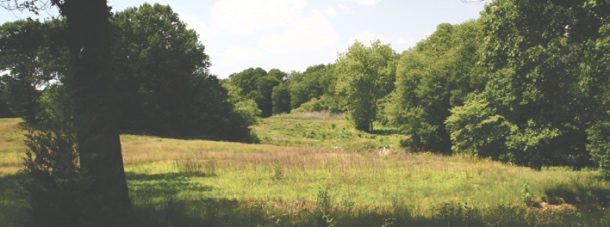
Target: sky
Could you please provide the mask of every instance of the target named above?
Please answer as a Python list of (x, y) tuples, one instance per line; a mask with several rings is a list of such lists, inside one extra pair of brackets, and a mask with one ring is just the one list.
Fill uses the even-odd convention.
[[(408, 49), (435, 31), (438, 24), (445, 23), (458, 24), (478, 18), (484, 7), (484, 3), (465, 3), (460, 0), (160, 0), (156, 1), (144, 0), (108, 0), (108, 4), (113, 7), (113, 11), (121, 11), (130, 7), (138, 7), (144, 3), (169, 5), (190, 28), (196, 30), (199, 35), (199, 41), (203, 44), (212, 64), (210, 72), (220, 78), (227, 78), (230, 74), (239, 72), (252, 67), (260, 67), (268, 71), (274, 68), (287, 72), (296, 71), (302, 72), (311, 65), (334, 63), (339, 53), (344, 52), (357, 40), (367, 45), (378, 38), (384, 44), (389, 44), (398, 54)], [(1, 10), (0, 23), (31, 17), (36, 18), (32, 14)], [(51, 8), (39, 14), (42, 19), (58, 15), (57, 9)]]

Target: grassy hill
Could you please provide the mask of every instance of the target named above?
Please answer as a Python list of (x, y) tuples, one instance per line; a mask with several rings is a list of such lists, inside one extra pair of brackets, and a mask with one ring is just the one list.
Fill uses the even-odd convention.
[[(258, 145), (194, 140), (183, 140), (123, 134), (121, 138), (130, 193), (142, 226), (418, 226), (609, 226), (610, 183), (598, 180), (597, 173), (590, 171), (575, 172), (562, 169), (532, 170), (468, 156), (441, 156), (428, 153), (407, 153), (394, 147), (403, 138), (387, 129), (374, 135), (353, 130), (341, 117), (322, 114), (284, 115), (265, 119), (254, 129), (264, 143)], [(22, 132), (16, 119), (1, 119), (0, 124), (0, 223), (6, 226), (21, 226), (25, 224), (27, 203), (18, 183), (27, 178), (18, 172), (24, 148)], [(390, 145), (391, 152), (385, 156), (378, 153), (379, 147)]]

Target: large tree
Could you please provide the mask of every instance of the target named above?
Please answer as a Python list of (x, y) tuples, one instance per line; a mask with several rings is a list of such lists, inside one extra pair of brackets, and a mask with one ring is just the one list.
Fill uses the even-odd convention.
[(246, 141), (249, 134), (247, 123), (234, 112), (232, 104), (227, 101), (228, 97), (226, 89), (222, 88), (218, 79), (209, 73), (208, 69), (211, 64), (203, 46), (199, 41), (196, 32), (188, 27), (169, 6), (145, 4), (139, 7), (128, 9), (115, 15), (112, 19), (117, 42), (114, 46), (115, 65), (117, 69), (118, 91), (121, 95), (119, 107), (122, 113), (121, 122), (122, 130), (133, 132), (142, 132), (164, 136), (192, 137), (240, 141)]
[(70, 58), (69, 70), (66, 84), (74, 105), (74, 124), (76, 135), (76, 142), (81, 166), (93, 181), (89, 188), (87, 195), (100, 201), (99, 210), (102, 214), (96, 217), (95, 223), (105, 223), (111, 226), (124, 226), (131, 223), (131, 206), (124, 172), (119, 133), (118, 121), (120, 115), (117, 104), (117, 92), (114, 91), (115, 83), (111, 58), (111, 38), (109, 18), (110, 14), (106, 0), (97, 0), (83, 1), (69, 0), (61, 1), (53, 0), (65, 17), (67, 24), (67, 42)]
[[(58, 7), (62, 16), (66, 17), (67, 29), (65, 36), (69, 54), (69, 70), (64, 80), (71, 99), (73, 113), (72, 124), (75, 131), (75, 141), (81, 167), (87, 177), (91, 182), (84, 191), (83, 202), (89, 203), (92, 214), (85, 217), (79, 217), (79, 225), (104, 226), (127, 226), (132, 224), (132, 207), (128, 192), (124, 171), (119, 134), (118, 121), (119, 116), (116, 94), (113, 90), (115, 86), (111, 62), (111, 38), (109, 18), (110, 12), (106, 0), (79, 1), (75, 0), (51, 0), (51, 4)], [(2, 1), (4, 8), (25, 8), (35, 11), (47, 6), (47, 1), (31, 0), (33, 1)]]
[(347, 107), (349, 119), (357, 129), (367, 131), (373, 131), (373, 122), (376, 118), (377, 114), (377, 101), (391, 92), (394, 88), (395, 74), (395, 63), (396, 55), (389, 45), (382, 45), (378, 39), (368, 47), (358, 41), (348, 48), (348, 51), (339, 55), (336, 65), (338, 71), (337, 90), (346, 94), (347, 101)]

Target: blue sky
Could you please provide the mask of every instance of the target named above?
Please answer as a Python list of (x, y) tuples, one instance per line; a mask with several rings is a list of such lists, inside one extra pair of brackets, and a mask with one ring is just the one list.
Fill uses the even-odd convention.
[[(356, 39), (367, 44), (379, 38), (383, 44), (390, 44), (393, 49), (399, 53), (412, 47), (419, 41), (435, 31), (437, 25), (441, 23), (459, 24), (468, 20), (478, 18), (485, 5), (481, 3), (465, 3), (460, 0), (212, 0), (161, 0), (157, 1), (135, 0), (109, 0), (108, 4), (117, 12), (129, 7), (136, 7), (146, 2), (170, 5), (189, 26), (198, 32), (200, 41), (205, 46), (212, 63), (211, 72), (222, 79), (233, 73), (252, 67), (261, 67), (266, 70), (277, 68), (283, 71), (303, 71), (310, 65), (332, 63), (336, 60), (338, 52), (344, 52)], [(0, 15), (0, 23), (26, 18), (31, 15), (14, 12), (3, 11)], [(50, 9), (39, 14), (44, 18), (58, 14), (56, 9)]]

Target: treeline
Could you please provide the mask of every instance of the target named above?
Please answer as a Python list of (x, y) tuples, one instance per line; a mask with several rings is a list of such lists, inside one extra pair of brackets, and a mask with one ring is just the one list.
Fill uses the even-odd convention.
[[(113, 58), (117, 83), (116, 92), (120, 98), (121, 126), (124, 132), (140, 132), (171, 136), (181, 136), (242, 141), (252, 140), (248, 126), (257, 122), (257, 118), (281, 113), (318, 111), (345, 112), (348, 119), (358, 130), (375, 131), (374, 125), (391, 125), (408, 137), (401, 143), (411, 151), (431, 151), (445, 154), (466, 153), (539, 169), (543, 166), (556, 165), (578, 167), (599, 166), (610, 176), (610, 117), (609, 113), (610, 91), (610, 1), (561, 1), (507, 0), (488, 2), (479, 19), (457, 25), (441, 24), (434, 33), (411, 49), (398, 54), (388, 45), (378, 41), (367, 44), (355, 42), (331, 64), (311, 66), (303, 72), (284, 72), (274, 69), (251, 68), (231, 75), (225, 80), (219, 80), (208, 72), (209, 59), (193, 30), (186, 29), (185, 25), (168, 6), (146, 4), (138, 8), (132, 8), (112, 16), (114, 43)], [(2, 77), (0, 85), (0, 114), (21, 116), (29, 123), (70, 116), (62, 102), (71, 102), (62, 91), (67, 55), (60, 40), (65, 26), (61, 19), (44, 22), (25, 20), (5, 24), (0, 28), (1, 68), (10, 70), (10, 74)]]
[(225, 84), (230, 93), (257, 107), (261, 116), (288, 112), (328, 110), (334, 112), (346, 112), (348, 118), (359, 130), (374, 131), (373, 125), (383, 124), (398, 127), (400, 132), (409, 136), (402, 144), (413, 152), (423, 150), (447, 154), (466, 153), (539, 169), (543, 166), (562, 165), (577, 169), (589, 166), (598, 166), (610, 177), (610, 119), (609, 112), (610, 90), (610, 6), (610, 1), (561, 1), (507, 0), (488, 3), (479, 19), (458, 25), (441, 24), (434, 33), (411, 49), (397, 55), (390, 47), (377, 41), (367, 45), (357, 41), (332, 64), (311, 66), (304, 72), (283, 73), (273, 70), (268, 73), (261, 69), (249, 69), (231, 75)]
[[(210, 64), (209, 58), (195, 31), (187, 28), (185, 24), (169, 6), (145, 4), (137, 8), (131, 8), (111, 16), (113, 43), (112, 62), (115, 81), (113, 93), (120, 99), (116, 110), (120, 112), (120, 130), (127, 133), (143, 133), (163, 136), (212, 139), (249, 142), (255, 139), (251, 135), (247, 117), (240, 114), (229, 100), (229, 94), (222, 86), (220, 80), (208, 72)], [(20, 116), (30, 125), (45, 124), (52, 122), (65, 122), (72, 114), (66, 103), (71, 102), (70, 95), (66, 93), (64, 80), (69, 59), (64, 36), (66, 27), (64, 19), (58, 19), (42, 22), (28, 19), (7, 23), (0, 27), (0, 69), (8, 70), (9, 74), (3, 75), (0, 84), (0, 115), (5, 116)]]

